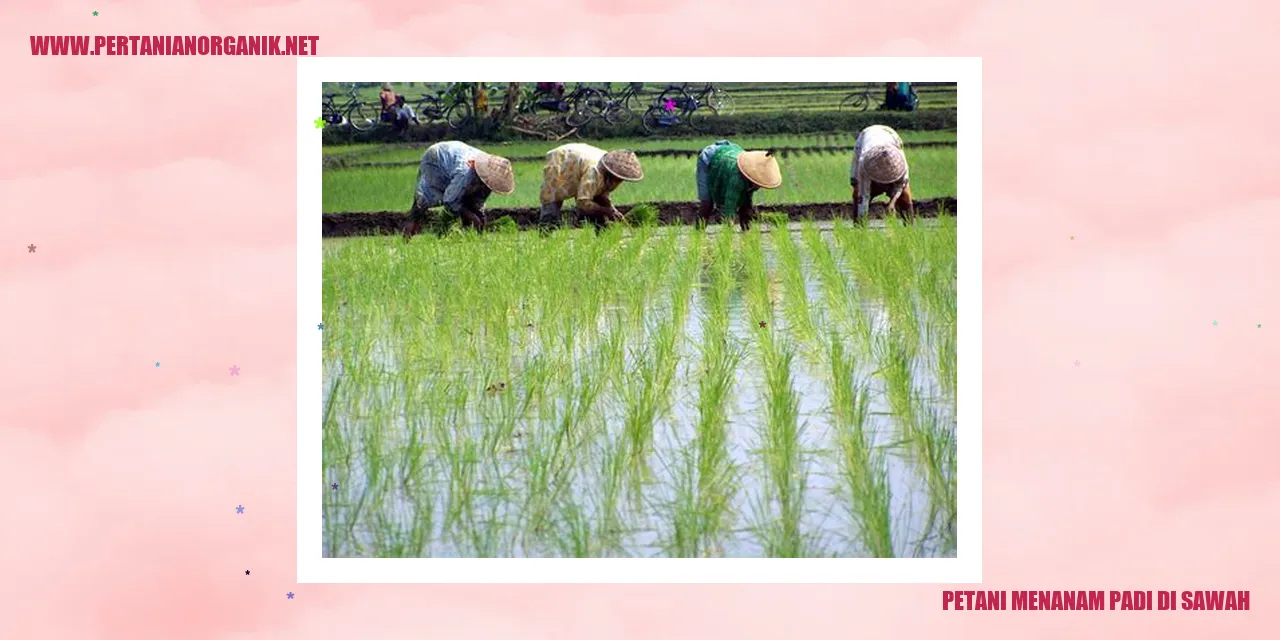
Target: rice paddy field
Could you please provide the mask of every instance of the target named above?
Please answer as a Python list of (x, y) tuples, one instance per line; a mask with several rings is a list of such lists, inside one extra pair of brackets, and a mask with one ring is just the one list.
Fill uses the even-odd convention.
[(890, 219), (879, 229), (839, 220), (740, 233), (730, 227), (609, 227), (604, 232), (564, 228), (548, 235), (526, 232), (423, 234), (410, 243), (387, 237), (329, 239), (324, 244), (324, 355), (323, 462), (325, 485), (323, 546), (327, 557), (954, 557), (956, 540), (956, 222), (946, 215), (909, 225)]
[[(955, 557), (956, 547), (956, 217), (956, 132), (903, 131), (915, 200), (949, 202), (935, 218), (855, 224), (845, 219), (854, 131), (818, 134), (727, 136), (747, 148), (776, 150), (784, 186), (755, 194), (763, 221), (744, 234), (734, 225), (615, 225), (602, 230), (521, 231), (513, 224), (485, 234), (459, 229), (420, 234), (410, 242), (379, 234), (380, 222), (348, 237), (326, 237), (323, 243), (323, 475), (323, 551), (327, 557)], [(409, 207), (424, 143), (324, 146), (322, 208), (327, 218), (395, 220)], [(671, 209), (696, 200), (695, 157), (715, 137), (572, 140), (638, 152), (646, 177), (611, 194), (621, 209), (646, 203)], [(859, 85), (775, 84), (727, 85), (737, 112), (830, 109)], [(560, 142), (473, 143), (512, 160), (517, 191), (487, 201), (490, 220), (537, 206), (544, 154)], [(922, 107), (954, 106), (955, 86), (918, 86)]]
[[(326, 148), (327, 158), (343, 157), (343, 166), (323, 170), (323, 213), (408, 210), (424, 145), (410, 146), (376, 145), (352, 145)], [(779, 158), (785, 181), (780, 188), (756, 194), (758, 205), (849, 201), (849, 168), (856, 131), (826, 134), (779, 136), (743, 136), (732, 139), (746, 148), (780, 148)], [(642, 182), (625, 184), (612, 194), (614, 201), (622, 207), (647, 202), (696, 201), (695, 169), (696, 153), (714, 139), (610, 139), (586, 142), (605, 149), (628, 148), (643, 154), (641, 158), (646, 176)], [(914, 197), (924, 200), (956, 194), (956, 160), (955, 133), (945, 131), (901, 132), (908, 149)], [(485, 150), (512, 159), (517, 191), (509, 196), (492, 196), (487, 204), (490, 209), (537, 206), (542, 175), (542, 156), (558, 143), (520, 142), (504, 144), (477, 144)]]

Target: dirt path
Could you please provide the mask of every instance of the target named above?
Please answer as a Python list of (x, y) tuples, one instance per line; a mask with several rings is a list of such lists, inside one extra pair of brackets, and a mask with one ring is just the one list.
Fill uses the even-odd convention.
[[(341, 237), (398, 233), (405, 216), (405, 211), (384, 211), (323, 214), (322, 237)], [(812, 203), (769, 206), (760, 210), (785, 213), (795, 220), (810, 216), (816, 220), (829, 220), (837, 218), (850, 218), (853, 206), (848, 203)], [(692, 224), (696, 218), (699, 205), (695, 202), (667, 202), (654, 204), (659, 208), (659, 219), (662, 224)], [(505, 215), (510, 217), (522, 228), (531, 227), (536, 220), (538, 209), (534, 207), (490, 209), (487, 217), (491, 221)], [(956, 198), (941, 198), (916, 202), (917, 212), (921, 217), (935, 217), (940, 208), (953, 215), (957, 213)], [(870, 218), (882, 218), (885, 213), (885, 205), (881, 203), (872, 203)], [(620, 208), (624, 214), (628, 208)]]

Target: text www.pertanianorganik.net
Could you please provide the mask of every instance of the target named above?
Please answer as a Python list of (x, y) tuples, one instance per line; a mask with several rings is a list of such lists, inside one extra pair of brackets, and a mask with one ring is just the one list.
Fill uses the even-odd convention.
[(298, 56), (315, 56), (319, 36), (30, 36), (32, 55), (74, 56), (95, 55), (123, 56), (136, 55), (186, 56), (197, 55)]

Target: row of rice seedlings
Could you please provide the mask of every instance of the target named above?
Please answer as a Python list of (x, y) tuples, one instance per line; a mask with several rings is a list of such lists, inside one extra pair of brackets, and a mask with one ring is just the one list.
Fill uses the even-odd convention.
[(801, 442), (803, 427), (799, 419), (799, 398), (794, 385), (792, 367), (795, 356), (795, 347), (789, 338), (777, 340), (765, 339), (762, 344), (766, 386), (766, 418), (760, 434), (760, 449), (758, 453), (763, 463), (765, 479), (765, 493), (757, 498), (756, 508), (757, 512), (756, 533), (767, 555), (771, 557), (807, 557), (817, 550), (818, 539), (805, 533), (802, 525), (805, 514), (805, 495), (808, 484), (808, 473)]
[[(779, 274), (783, 287), (783, 315), (787, 322), (787, 330), (808, 348), (810, 354), (816, 357), (819, 352), (818, 326), (819, 322), (815, 317), (817, 310), (809, 301), (800, 249), (795, 242), (791, 233), (772, 234), (774, 248), (778, 259)], [(812, 229), (812, 221), (805, 224)]]
[(741, 353), (736, 344), (730, 343), (729, 296), (735, 285), (732, 273), (732, 245), (727, 235), (711, 249), (708, 268), (710, 283), (705, 292), (702, 319), (701, 370), (699, 375), (696, 424), (691, 438), (677, 443), (673, 460), (667, 465), (672, 487), (672, 498), (665, 507), (668, 523), (661, 544), (667, 556), (698, 557), (722, 553), (724, 544), (732, 534), (734, 523), (733, 505), (740, 476), (729, 452), (728, 405)]
[(756, 322), (754, 334), (759, 362), (764, 371), (765, 416), (763, 425), (757, 425), (758, 437), (757, 458), (763, 469), (764, 487), (753, 499), (754, 513), (753, 529), (766, 554), (771, 557), (805, 557), (816, 549), (816, 539), (804, 533), (802, 524), (805, 514), (805, 492), (808, 480), (801, 443), (802, 427), (799, 421), (799, 398), (794, 385), (792, 366), (796, 349), (789, 338), (777, 335), (772, 326), (772, 297), (761, 235), (758, 229), (742, 236), (746, 305), (752, 320)]
[(837, 470), (837, 484), (841, 505), (856, 528), (850, 537), (857, 540), (862, 548), (874, 558), (894, 557), (891, 508), (892, 497), (885, 454), (875, 447), (871, 436), (864, 431), (868, 417), (869, 388), (865, 382), (857, 379), (855, 362), (845, 346), (845, 342), (835, 331), (829, 337), (828, 360), (831, 378), (834, 466)]
[[(858, 296), (843, 272), (829, 243), (824, 240), (814, 225), (806, 224), (802, 229), (802, 237), (810, 256), (820, 284), (827, 323), (842, 334), (854, 340), (864, 352), (870, 349), (870, 324), (858, 301)], [(847, 233), (852, 231), (847, 221), (837, 220), (835, 224), (839, 232)]]
[(930, 394), (915, 385), (915, 373), (919, 367), (920, 323), (931, 324), (933, 320), (923, 304), (916, 304), (921, 297), (920, 276), (924, 268), (914, 264), (911, 255), (924, 230), (906, 227), (891, 219), (879, 248), (875, 250), (878, 260), (864, 264), (865, 275), (882, 295), (890, 318), (890, 330), (876, 339), (875, 350), (886, 392), (898, 429), (897, 444), (912, 462), (928, 491), (930, 506), (930, 516), (915, 546), (918, 555), (932, 534), (939, 514), (943, 517), (943, 548), (950, 544), (947, 536), (954, 531), (954, 460), (954, 429), (950, 421), (940, 418)]

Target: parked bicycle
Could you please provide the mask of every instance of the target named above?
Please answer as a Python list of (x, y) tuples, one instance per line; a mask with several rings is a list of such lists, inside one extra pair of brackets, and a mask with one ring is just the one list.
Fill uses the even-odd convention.
[(734, 108), (734, 102), (732, 97), (726, 90), (709, 82), (695, 93), (689, 91), (687, 82), (683, 86), (684, 90), (695, 96), (700, 102), (711, 105), (719, 115), (732, 115)]
[(650, 134), (685, 123), (696, 132), (705, 130), (706, 118), (718, 115), (717, 110), (710, 104), (701, 101), (685, 89), (686, 85), (669, 85), (648, 108), (643, 115), (641, 121), (645, 131)]
[(873, 89), (874, 84), (868, 83), (861, 88), (845, 96), (842, 100), (839, 107), (840, 111), (865, 111), (874, 104), (878, 110), (882, 104), (882, 100), (878, 99)]
[(640, 109), (642, 102), (640, 95), (645, 83), (627, 83), (622, 92), (615, 94), (612, 90), (612, 83), (607, 83), (603, 89), (598, 92), (600, 103), (589, 110), (600, 113), (609, 124), (618, 125), (630, 121), (634, 116), (636, 110)]
[(583, 83), (576, 83), (572, 91), (562, 97), (557, 95), (554, 87), (548, 86), (556, 83), (541, 83), (522, 102), (518, 109), (520, 113), (535, 115), (540, 111), (565, 114), (565, 123), (572, 128), (580, 127), (596, 117), (604, 115), (602, 110), (606, 102), (599, 90), (589, 87)]
[(414, 106), (415, 118), (417, 122), (430, 122), (443, 119), (451, 129), (457, 130), (466, 128), (473, 120), (473, 111), (470, 93), (465, 85), (460, 83), (452, 83), (447, 88), (436, 93), (423, 95)]
[(344, 102), (338, 104), (334, 101), (342, 93), (323, 93), (322, 112), (322, 117), (326, 123), (333, 125), (348, 124), (357, 131), (364, 131), (374, 126), (378, 121), (379, 110), (373, 105), (366, 105), (358, 97), (358, 87), (352, 83), (347, 92)]

